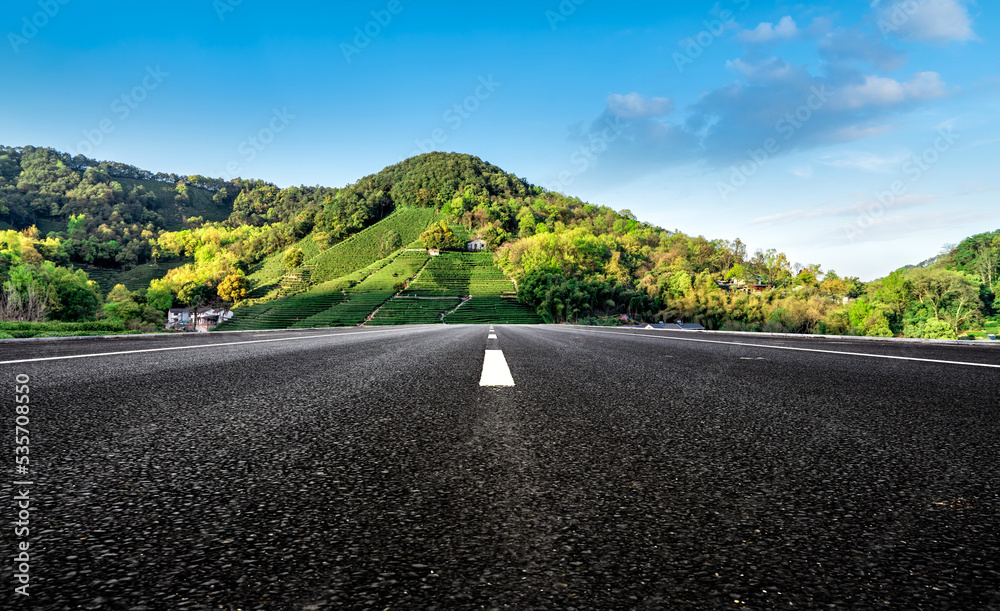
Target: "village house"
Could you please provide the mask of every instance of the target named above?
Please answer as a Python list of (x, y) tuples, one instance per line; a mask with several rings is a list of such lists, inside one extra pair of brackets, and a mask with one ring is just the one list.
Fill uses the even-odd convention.
[(233, 312), (229, 310), (217, 309), (210, 309), (198, 310), (196, 332), (207, 332), (216, 327), (223, 322), (233, 317)]
[(188, 308), (173, 308), (168, 311), (168, 317), (166, 327), (169, 330), (208, 332), (222, 322), (233, 317), (233, 312), (229, 310), (206, 308), (198, 308), (196, 316), (192, 316), (192, 310)]
[(186, 330), (192, 325), (192, 313), (190, 309), (180, 308), (173, 308), (168, 311), (166, 328), (170, 330), (174, 329), (179, 330)]
[(466, 246), (467, 251), (481, 251), (485, 250), (487, 246), (486, 241), (481, 238), (478, 238), (468, 242)]

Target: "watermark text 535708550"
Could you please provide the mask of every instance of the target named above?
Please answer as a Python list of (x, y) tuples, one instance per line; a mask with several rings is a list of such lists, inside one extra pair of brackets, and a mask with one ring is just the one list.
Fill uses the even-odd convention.
[(14, 508), (13, 533), (15, 537), (15, 547), (13, 557), (13, 565), (14, 591), (16, 596), (29, 596), (31, 555), (29, 536), (31, 521), (31, 488), (30, 461), (29, 450), (30, 400), (29, 375), (19, 374), (15, 377), (14, 398), (14, 459), (13, 504)]

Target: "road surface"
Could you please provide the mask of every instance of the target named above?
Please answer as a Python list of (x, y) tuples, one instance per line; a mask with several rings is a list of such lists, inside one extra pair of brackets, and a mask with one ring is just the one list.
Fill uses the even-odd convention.
[[(21, 493), (13, 482), (30, 476), (30, 535), (17, 537), (5, 526), (3, 555), (11, 558), (20, 542), (30, 542), (30, 597), (15, 595), (17, 563), (4, 563), (2, 607), (40, 609), (625, 609), (874, 609), (1000, 609), (1000, 349), (562, 326), (520, 327), (478, 325), (329, 330), (0, 344), (0, 377), (5, 405), (14, 406), (17, 374), (30, 377), (30, 472), (14, 474), (14, 436), (5, 434), (5, 499)], [(8, 500), (4, 523), (16, 520), (16, 504)]]

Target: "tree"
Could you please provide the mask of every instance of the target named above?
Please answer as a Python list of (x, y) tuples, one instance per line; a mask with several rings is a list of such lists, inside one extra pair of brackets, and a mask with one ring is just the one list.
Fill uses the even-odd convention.
[(198, 309), (206, 306), (214, 301), (218, 297), (217, 292), (212, 285), (192, 282), (183, 286), (178, 293), (178, 299), (182, 302), (187, 303), (188, 309), (191, 314), (191, 319), (196, 328), (197, 322), (197, 313)]
[(245, 276), (238, 274), (231, 274), (220, 283), (217, 291), (218, 295), (223, 301), (234, 304), (246, 298), (249, 293), (249, 284)]
[(126, 286), (122, 284), (116, 284), (106, 297), (106, 303), (119, 303), (131, 299), (132, 295)]
[(304, 261), (304, 251), (300, 248), (289, 249), (284, 258), (284, 265), (288, 270), (296, 269), (302, 265)]
[(162, 311), (167, 311), (172, 307), (174, 299), (174, 292), (161, 280), (152, 280), (150, 286), (146, 293), (146, 298), (147, 304), (156, 309)]
[(452, 249), (457, 247), (457, 241), (456, 237), (445, 221), (441, 220), (439, 223), (421, 234), (420, 239), (423, 244), (429, 249)]
[(43, 296), (39, 294), (35, 285), (30, 285), (22, 291), (18, 290), (13, 282), (5, 282), (0, 291), (0, 321), (31, 322), (39, 322), (45, 320), (46, 311), (45, 300)]
[(385, 257), (402, 247), (402, 239), (398, 232), (390, 229), (384, 233), (380, 241), (380, 256)]
[(926, 321), (921, 337), (928, 339), (957, 339), (957, 333), (950, 324), (937, 318), (931, 318)]
[(971, 322), (980, 318), (983, 306), (978, 286), (960, 273), (941, 269), (919, 269), (912, 272), (909, 276), (913, 292), (918, 302), (928, 309), (934, 318), (946, 321), (957, 335)]
[(190, 205), (190, 197), (189, 188), (183, 182), (179, 182), (176, 187), (175, 203), (180, 206)]

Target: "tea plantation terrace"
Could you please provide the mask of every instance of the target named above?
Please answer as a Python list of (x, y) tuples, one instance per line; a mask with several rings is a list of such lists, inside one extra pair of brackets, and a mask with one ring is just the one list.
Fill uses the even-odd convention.
[[(359, 270), (279, 299), (236, 308), (234, 318), (219, 326), (218, 330), (240, 330), (329, 327), (368, 325), (377, 326), (436, 323), (457, 324), (502, 323), (537, 324), (544, 322), (532, 309), (518, 302), (514, 285), (493, 262), (490, 253), (446, 253), (432, 257), (423, 249), (400, 249), (388, 257), (371, 263)], [(293, 287), (321, 276), (318, 263), (305, 274), (296, 274)], [(326, 269), (341, 269), (341, 263), (334, 263), (322, 253), (315, 260), (327, 260)], [(372, 254), (358, 257), (352, 250), (351, 261), (364, 263)], [(291, 284), (286, 280), (283, 285), (286, 289)], [(349, 247), (339, 246), (343, 253)]]

